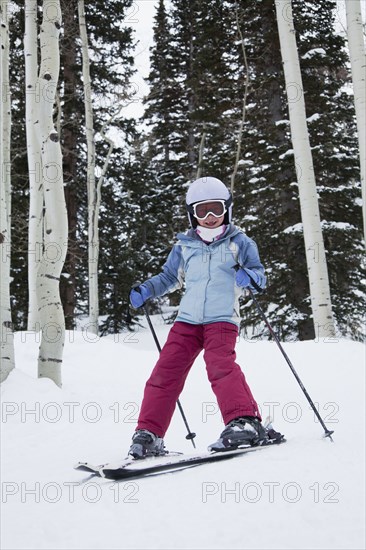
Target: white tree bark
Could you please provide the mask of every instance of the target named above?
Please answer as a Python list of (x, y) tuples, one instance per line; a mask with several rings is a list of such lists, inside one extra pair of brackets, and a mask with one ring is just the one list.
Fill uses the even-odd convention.
[(247, 99), (249, 88), (249, 66), (246, 51), (244, 37), (241, 30), (239, 17), (238, 10), (238, 5), (235, 1), (235, 14), (236, 24), (241, 43), (245, 72), (245, 79), (244, 94), (242, 108), (242, 115), (239, 127), (237, 148), (235, 162), (233, 170), (231, 177), (231, 182), (230, 189), (232, 194), (234, 194), (234, 190), (235, 182), (238, 170), (239, 162), (241, 157), (242, 151), (242, 139), (245, 122), (246, 121)]
[(11, 169), (10, 155), (11, 111), (9, 75), (9, 6), (10, 2), (3, 0), (0, 4), (0, 82), (1, 97), (0, 118), (0, 383), (6, 379), (15, 365), (10, 299), (10, 263), (11, 241)]
[(78, 0), (79, 25), (82, 49), (82, 68), (84, 91), (87, 152), (87, 180), (88, 202), (88, 264), (89, 286), (89, 323), (88, 327), (91, 332), (97, 334), (98, 330), (99, 307), (98, 288), (99, 233), (99, 229), (98, 225), (100, 196), (97, 191), (96, 186), (95, 168), (96, 164), (95, 139), (93, 116), (92, 91), (90, 73), (90, 62), (88, 48), (88, 40), (86, 24), (84, 0)]
[(198, 165), (196, 175), (196, 179), (197, 179), (201, 178), (203, 165), (204, 154), (205, 140), (206, 140), (205, 123), (203, 126), (202, 132), (199, 149), (198, 160)]
[(361, 180), (363, 211), (364, 236), (366, 241), (366, 59), (365, 48), (360, 0), (345, 0), (346, 7), (347, 33), (350, 55), (354, 96), (358, 134), (361, 175)]
[(59, 137), (54, 127), (53, 120), (53, 115), (60, 64), (59, 43), (59, 38), (61, 23), (61, 9), (59, 0), (43, 0), (43, 19), (41, 29), (41, 63), (38, 83), (40, 92), (39, 113), (39, 128), (41, 148), (42, 185), (44, 208), (44, 235), (43, 248), (37, 274), (37, 296), (42, 334), (38, 363), (38, 376), (51, 378), (57, 385), (61, 387), (61, 368), (65, 335), (65, 325), (63, 309), (60, 298), (59, 286), (60, 278), (66, 255), (68, 231), (67, 226), (67, 214), (64, 194), (61, 149)]
[(277, 21), (286, 83), (291, 131), (299, 189), (300, 204), (304, 235), (310, 290), (311, 304), (316, 337), (332, 337), (335, 333), (330, 294), (328, 273), (321, 225), (314, 170), (306, 117), (304, 94), (293, 19), (291, 0), (276, 0)]
[(88, 47), (88, 39), (85, 14), (85, 7), (84, 0), (78, 0), (79, 25), (82, 49), (82, 69), (84, 90), (87, 148), (87, 179), (88, 201), (88, 260), (89, 282), (89, 320), (88, 329), (92, 332), (98, 334), (99, 303), (98, 280), (99, 240), (99, 215), (101, 200), (101, 189), (115, 144), (105, 133), (107, 126), (118, 116), (124, 105), (117, 105), (116, 111), (103, 125), (100, 131), (100, 135), (109, 145), (108, 151), (98, 181), (96, 181), (96, 164), (95, 135), (93, 117), (93, 110), (92, 87), (90, 72), (90, 61)]
[(43, 235), (43, 195), (40, 191), (42, 177), (41, 162), (41, 151), (39, 131), (39, 112), (40, 92), (38, 78), (38, 64), (37, 60), (38, 44), (37, 0), (25, 0), (25, 29), (24, 42), (26, 89), (26, 120), (27, 152), (29, 175), (29, 195), (30, 199), (29, 216), (28, 259), (28, 286), (29, 290), (28, 321), (28, 330), (40, 330), (40, 323), (37, 299), (37, 272), (42, 251)]

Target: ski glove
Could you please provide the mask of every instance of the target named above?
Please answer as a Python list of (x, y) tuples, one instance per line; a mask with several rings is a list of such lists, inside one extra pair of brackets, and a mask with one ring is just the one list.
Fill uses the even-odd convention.
[(141, 285), (135, 288), (131, 289), (130, 294), (130, 302), (133, 308), (137, 309), (143, 306), (148, 299), (152, 296), (152, 294), (148, 287), (144, 284), (141, 284)]
[(259, 285), (260, 282), (260, 278), (257, 273), (249, 269), (239, 269), (236, 274), (236, 284), (240, 287), (241, 287), (245, 288), (250, 286), (251, 285), (251, 281), (250, 276), (254, 282)]

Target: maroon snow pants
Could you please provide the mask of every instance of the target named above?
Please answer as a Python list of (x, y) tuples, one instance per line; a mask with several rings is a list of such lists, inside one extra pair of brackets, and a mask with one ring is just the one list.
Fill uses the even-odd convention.
[(145, 387), (144, 396), (138, 421), (137, 429), (146, 429), (163, 438), (170, 423), (177, 401), (182, 390), (188, 373), (199, 353), (203, 349), (208, 377), (217, 400), (225, 425), (234, 418), (247, 415), (261, 418), (258, 408), (243, 373), (236, 361), (235, 347), (238, 329), (233, 323), (219, 322), (202, 325), (195, 325), (182, 322), (175, 322), (169, 333), (168, 338), (162, 350), (159, 358)]

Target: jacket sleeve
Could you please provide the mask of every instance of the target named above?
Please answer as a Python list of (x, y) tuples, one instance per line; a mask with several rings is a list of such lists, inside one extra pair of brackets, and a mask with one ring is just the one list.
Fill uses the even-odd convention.
[[(262, 289), (266, 288), (267, 279), (265, 273), (264, 268), (260, 260), (258, 249), (255, 241), (246, 236), (246, 235), (241, 232), (238, 244), (239, 245), (238, 256), (238, 262), (242, 268), (246, 268), (250, 270), (254, 271), (258, 278), (257, 285)], [(251, 290), (255, 293), (256, 289), (250, 285)]]
[(183, 262), (181, 246), (175, 245), (171, 251), (164, 265), (161, 273), (152, 277), (146, 281), (144, 283), (152, 293), (152, 297), (158, 297), (182, 287), (183, 286), (184, 278)]

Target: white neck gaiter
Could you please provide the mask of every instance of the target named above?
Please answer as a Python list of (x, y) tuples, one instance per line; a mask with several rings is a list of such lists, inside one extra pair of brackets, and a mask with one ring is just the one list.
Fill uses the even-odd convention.
[(201, 226), (197, 226), (196, 231), (197, 233), (203, 241), (211, 243), (212, 242), (217, 239), (224, 233), (226, 229), (226, 225), (222, 225), (216, 228), (209, 228)]

